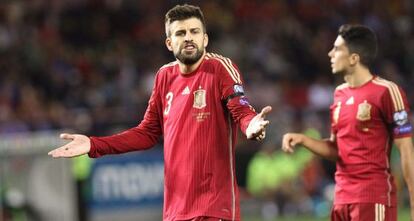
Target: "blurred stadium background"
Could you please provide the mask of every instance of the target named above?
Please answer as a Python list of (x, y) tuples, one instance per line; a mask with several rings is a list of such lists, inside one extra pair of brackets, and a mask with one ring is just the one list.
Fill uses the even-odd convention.
[[(275, 111), (269, 116), (271, 123), (264, 144), (239, 139), (237, 153), (237, 170), (242, 199), (243, 219), (247, 221), (270, 220), (284, 220), (309, 221), (327, 220), (332, 199), (334, 165), (303, 150), (292, 156), (281, 154), (279, 148), (282, 133), (289, 131), (304, 131), (313, 136), (325, 136), (329, 135), (328, 109), (335, 86), (343, 80), (331, 75), (327, 54), (336, 36), (336, 30), (343, 23), (360, 22), (372, 28), (379, 34), (380, 52), (373, 71), (381, 76), (396, 82), (405, 89), (412, 107), (414, 102), (414, 32), (413, 25), (414, 3), (410, 0), (232, 0), (225, 1), (102, 0), (1, 0), (0, 8), (0, 221), (98, 221), (161, 220), (162, 202), (162, 144), (149, 151), (104, 158), (93, 161), (87, 158), (52, 160), (47, 155), (48, 151), (62, 144), (58, 137), (61, 131), (97, 135), (107, 135), (136, 125), (142, 118), (151, 89), (154, 75), (160, 66), (174, 59), (164, 45), (164, 14), (171, 6), (188, 2), (201, 6), (207, 20), (210, 43), (208, 50), (230, 57), (239, 65), (245, 79), (247, 92), (253, 106), (259, 108), (271, 104)], [(408, 195), (402, 179), (398, 153), (393, 153), (392, 161), (397, 183), (401, 210), (399, 220), (408, 220)]]

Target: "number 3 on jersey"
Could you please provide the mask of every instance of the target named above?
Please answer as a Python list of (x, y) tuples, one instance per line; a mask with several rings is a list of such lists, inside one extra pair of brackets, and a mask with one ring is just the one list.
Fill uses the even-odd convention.
[(167, 103), (164, 111), (164, 115), (168, 115), (168, 114), (170, 110), (173, 98), (173, 94), (172, 92), (168, 92), (166, 96), (166, 103)]

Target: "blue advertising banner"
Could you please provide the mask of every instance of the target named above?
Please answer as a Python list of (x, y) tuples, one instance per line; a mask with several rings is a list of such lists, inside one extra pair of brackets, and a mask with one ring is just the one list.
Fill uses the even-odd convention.
[(144, 151), (118, 155), (112, 155), (95, 160), (92, 166), (91, 175), (91, 188), (90, 205), (92, 209), (115, 209), (135, 207), (156, 206), (161, 206), (163, 199), (163, 181), (164, 175), (163, 154), (161, 149), (157, 148), (154, 150)]

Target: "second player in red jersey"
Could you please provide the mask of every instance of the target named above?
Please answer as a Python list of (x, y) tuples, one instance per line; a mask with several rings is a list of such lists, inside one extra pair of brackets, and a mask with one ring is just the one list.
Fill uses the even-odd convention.
[[(336, 138), (339, 158), (337, 162), (337, 170), (335, 174), (336, 188), (335, 203), (340, 204), (354, 203), (358, 202), (367, 203), (379, 203), (390, 206), (396, 207), (396, 191), (393, 178), (390, 169), (390, 156), (393, 139), (396, 139), (411, 136), (410, 129), (411, 127), (407, 120), (409, 111), (407, 101), (405, 95), (399, 87), (392, 82), (383, 79), (377, 76), (373, 76), (371, 80), (358, 87), (352, 87), (347, 83), (341, 85), (336, 88), (334, 96), (334, 103), (331, 107), (331, 112), (332, 132)], [(396, 124), (394, 118), (402, 120)]]
[(240, 220), (239, 199), (235, 173), (235, 147), (237, 124), (247, 138), (261, 140), (265, 135), (265, 128), (268, 123), (264, 118), (272, 107), (265, 107), (258, 115), (254, 110), (244, 95), (243, 80), (237, 67), (231, 60), (220, 55), (208, 53), (204, 50), (208, 43), (203, 14), (198, 7), (187, 5), (179, 5), (167, 12), (165, 23), (167, 36), (166, 47), (175, 54), (176, 61), (161, 67), (156, 76), (153, 89), (143, 121), (138, 126), (115, 135), (104, 137), (87, 137), (83, 135), (63, 134), (62, 138), (73, 141), (50, 152), (53, 157), (71, 157), (87, 153), (91, 157), (98, 157), (108, 154), (115, 154), (147, 149), (157, 143), (160, 137), (164, 135), (164, 158), (165, 162), (164, 189), (164, 206), (163, 221), (204, 220)]
[(301, 144), (318, 155), (336, 161), (335, 185), (335, 192), (334, 203), (331, 214), (331, 221), (397, 221), (396, 196), (396, 190), (390, 167), (390, 158), (392, 143), (395, 143), (401, 154), (401, 161), (404, 177), (410, 193), (411, 208), (411, 216), (414, 221), (414, 166), (414, 153), (412, 139), (412, 126), (409, 120), (409, 108), (405, 93), (394, 83), (383, 79), (371, 73), (369, 67), (377, 52), (377, 43), (375, 35), (369, 28), (359, 25), (345, 25), (340, 28), (332, 50), (328, 54), (331, 60), (332, 73), (343, 75), (345, 83), (337, 87), (334, 94), (334, 101), (331, 107), (331, 139), (316, 140), (301, 134), (291, 133), (285, 134), (283, 138), (282, 149), (287, 152), (293, 152), (296, 144)]

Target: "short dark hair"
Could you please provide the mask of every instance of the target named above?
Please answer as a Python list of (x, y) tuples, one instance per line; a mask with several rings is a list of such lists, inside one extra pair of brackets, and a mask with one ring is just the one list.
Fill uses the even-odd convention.
[(338, 35), (342, 36), (351, 54), (352, 53), (357, 53), (360, 57), (360, 62), (364, 65), (368, 67), (373, 63), (377, 54), (378, 47), (377, 38), (374, 32), (369, 28), (363, 25), (351, 24), (345, 24), (340, 27), (338, 31)]
[(186, 4), (182, 5), (177, 5), (169, 10), (166, 14), (165, 16), (166, 34), (168, 38), (171, 34), (167, 28), (169, 24), (170, 24), (175, 21), (185, 20), (191, 18), (196, 18), (200, 20), (203, 26), (203, 30), (205, 34), (206, 28), (205, 21), (203, 13), (200, 8), (200, 7), (192, 5)]

